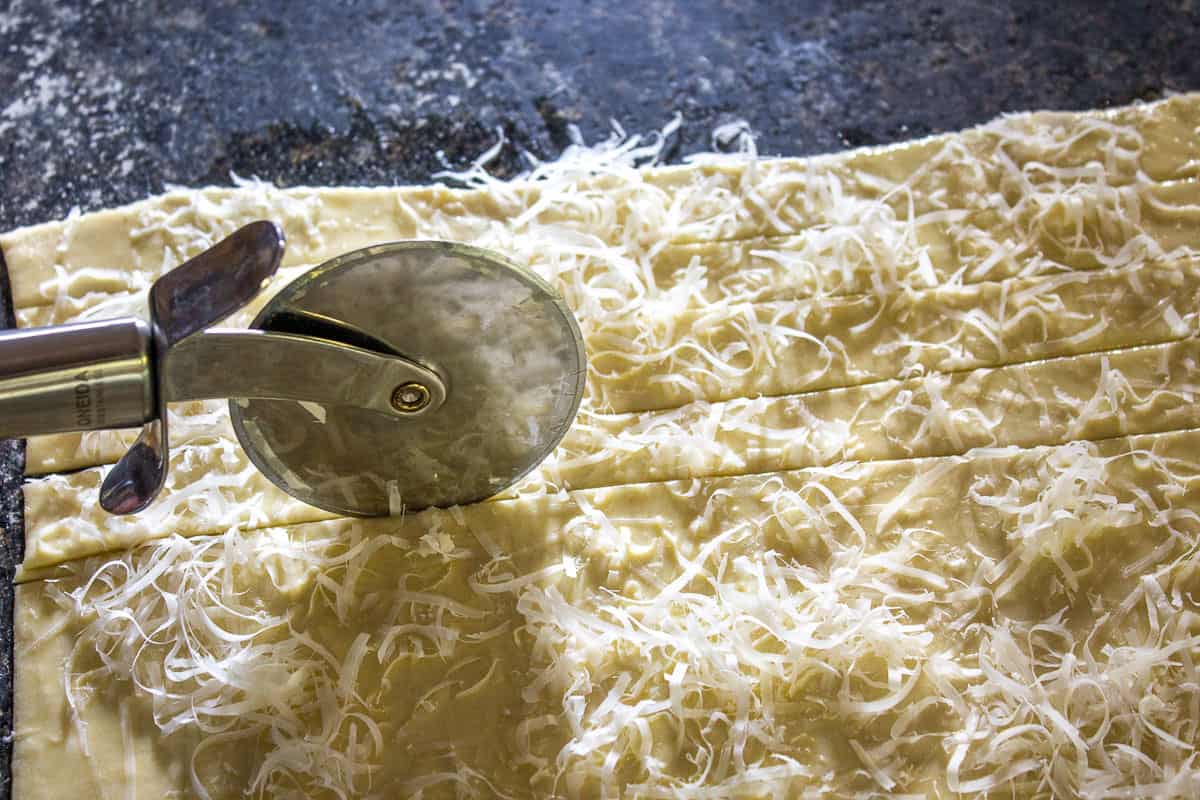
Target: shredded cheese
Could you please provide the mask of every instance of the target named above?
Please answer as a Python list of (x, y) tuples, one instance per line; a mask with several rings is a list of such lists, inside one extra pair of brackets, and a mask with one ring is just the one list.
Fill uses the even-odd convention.
[[(216, 528), (184, 531), (177, 515), (147, 522), (161, 537), (121, 553), (69, 562), (44, 589), (65, 619), (29, 643), (31, 654), (64, 636), (73, 643), (62, 678), (72, 735), (86, 749), (104, 724), (95, 697), (118, 685), (126, 781), (144, 773), (131, 716), (142, 706), (169, 746), (188, 740), (189, 790), (201, 798), (238, 795), (470, 797), (991, 796), (1190, 797), (1200, 791), (1200, 612), (1200, 435), (1192, 418), (1199, 253), (1173, 232), (1196, 208), (1147, 173), (1151, 134), (1114, 116), (1009, 116), (966, 134), (918, 142), (904, 166), (863, 156), (761, 162), (743, 124), (713, 132), (722, 153), (695, 158), (689, 167), (650, 169), (679, 120), (648, 140), (621, 132), (590, 148), (576, 134), (564, 155), (509, 183), (486, 174), (502, 142), (466, 170), (443, 175), (468, 190), (429, 197), (394, 191), (394, 215), (416, 235), (468, 239), (528, 263), (566, 295), (587, 337), (594, 372), (574, 436), (513, 499), (383, 521), (310, 523), (264, 500), (213, 409), (200, 403), (178, 415), (195, 438), (181, 451), (170, 502)], [(333, 233), (312, 190), (286, 193), (252, 180), (223, 200), (182, 192), (134, 233), (162, 252), (150, 275), (218, 239), (239, 214), (278, 216), (314, 247)], [(135, 303), (138, 278), (80, 301), (88, 275), (63, 268), (41, 289), (57, 313), (101, 313)], [(72, 478), (55, 475), (64, 496), (80, 497)], [(254, 752), (243, 775), (229, 755)]]

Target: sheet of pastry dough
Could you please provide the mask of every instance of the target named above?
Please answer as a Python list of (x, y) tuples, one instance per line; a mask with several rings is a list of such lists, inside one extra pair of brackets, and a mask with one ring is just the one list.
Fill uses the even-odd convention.
[[(777, 797), (826, 782), (836, 796), (880, 790), (863, 768), (861, 750), (901, 769), (890, 773), (909, 793), (946, 795), (958, 723), (989, 711), (1010, 713), (963, 743), (962, 782), (985, 772), (990, 737), (1037, 719), (1038, 710), (1003, 694), (979, 665), (1017, 645), (978, 623), (994, 617), (1017, 639), (1101, 633), (1113, 645), (1138, 638), (1146, 575), (1125, 569), (1173, 539), (1172, 525), (1153, 511), (1200, 509), (1199, 435), (1189, 432), (1047, 448), (612, 488), (370, 522), (346, 520), (166, 545), (61, 566), (53, 582), (19, 585), (20, 734), (14, 771), (21, 797), (38, 796), (50, 774), (56, 795), (116, 796), (129, 776), (118, 741), (133, 740), (138, 793), (191, 790), (185, 755), (196, 742), (189, 725), (164, 738), (156, 727), (187, 711), (193, 679), (260, 714), (294, 711), (299, 727), (280, 739), (253, 723), (234, 725), (235, 736), (214, 738), (197, 759), (196, 770), (216, 797), (296, 781), (310, 792), (330, 761), (355, 752), (371, 769), (342, 774), (339, 785), (362, 796), (456, 796), (597, 796), (646, 783), (649, 758), (661, 775), (651, 788), (679, 793), (698, 776), (694, 760), (706, 742), (715, 763), (701, 785)], [(174, 577), (129, 599), (106, 586), (163, 565), (199, 560), (212, 575), (200, 581), (239, 610), (259, 613), (251, 642), (231, 645), (195, 629), (196, 644), (249, 670), (280, 671), (275, 696), (246, 698), (235, 679), (216, 672), (182, 680), (159, 700), (88, 672), (99, 667), (91, 647), (140, 648), (129, 618), (164, 600), (157, 591), (180, 588)], [(1187, 688), (1137, 671), (1134, 688), (1163, 699), (1150, 721), (1164, 726), (1189, 713)], [(153, 672), (189, 634), (183, 623), (160, 630), (138, 660), (139, 680), (158, 684)], [(1200, 590), (1194, 561), (1168, 559), (1156, 578), (1166, 593)], [(64, 659), (85, 702), (79, 716), (96, 751), (84, 758), (63, 690)], [(1082, 459), (1099, 468), (1074, 495), (1046, 497), (1046, 488)], [(1029, 540), (1008, 536), (1020, 519), (1061, 515), (1106, 522), (1088, 527), (1060, 520)], [(1122, 682), (1120, 646), (1096, 664), (1072, 667), (1102, 682)], [(764, 762), (782, 768), (739, 784), (736, 751), (749, 763)], [(85, 596), (98, 613), (71, 615), (71, 593), (94, 576)], [(1039, 628), (1077, 594), (1069, 624)], [(1050, 687), (1055, 708), (1071, 709), (1071, 686)], [(894, 676), (875, 648), (892, 648), (903, 656)], [(280, 775), (261, 771), (276, 758), (292, 765)], [(352, 693), (343, 685), (348, 662), (356, 662)], [(992, 503), (1002, 496), (1022, 510), (1008, 513)], [(979, 572), (996, 575), (990, 587), (972, 584)], [(310, 752), (289, 750), (302, 730)], [(1024, 742), (1047, 757), (1053, 742)], [(365, 636), (367, 655), (357, 663), (355, 646)], [(323, 690), (336, 696), (328, 709), (317, 700)], [(281, 542), (307, 541), (304, 552)]]
[(94, 511), (95, 487), (129, 436), (109, 433), (32, 441), (26, 499), (28, 551), (18, 591), (17, 778), (19, 797), (264, 793), (282, 796), (778, 796), (806, 791), (832, 795), (1122, 792), (1186, 796), (1197, 784), (1187, 745), (1197, 734), (1197, 542), (1196, 296), (1200, 97), (1184, 97), (1098, 114), (1020, 114), (962, 134), (814, 159), (725, 162), (655, 170), (564, 171), (548, 181), (471, 189), (274, 189), (261, 185), (172, 195), (1, 236), (22, 326), (137, 310), (152, 279), (253, 217), (280, 219), (290, 239), (285, 282), (328, 256), (374, 241), (413, 236), (459, 238), (511, 254), (556, 284), (578, 314), (592, 361), (586, 405), (562, 449), (513, 496), (464, 509), (369, 523), (333, 520), (284, 496), (248, 467), (218, 402), (172, 408), (178, 441), (166, 498), (139, 519), (106, 518)]

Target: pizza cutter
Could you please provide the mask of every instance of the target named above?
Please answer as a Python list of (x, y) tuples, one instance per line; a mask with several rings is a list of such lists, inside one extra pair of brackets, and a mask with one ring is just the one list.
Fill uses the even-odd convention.
[(247, 330), (210, 327), (255, 298), (278, 268), (285, 247), (281, 229), (264, 220), (249, 225), (157, 280), (150, 289), (149, 319), (123, 318), (0, 332), (0, 437), (143, 426), (137, 441), (104, 478), (100, 493), (102, 508), (119, 515), (144, 509), (166, 481), (168, 458), (166, 403), (227, 397), (237, 438), (253, 463), (281, 489), (307, 503), (342, 514), (369, 516), (477, 502), (510, 487), (542, 461), (562, 439), (577, 412), (584, 388), (586, 363), (579, 326), (561, 298), (535, 274), (492, 252), (452, 241), (402, 241), (372, 246), (339, 256), (300, 276), (268, 301)]

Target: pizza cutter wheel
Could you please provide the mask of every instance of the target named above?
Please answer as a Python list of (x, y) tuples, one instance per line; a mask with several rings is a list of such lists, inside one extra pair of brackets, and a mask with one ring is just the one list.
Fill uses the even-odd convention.
[(114, 513), (130, 513), (146, 508), (165, 481), (167, 464), (166, 402), (228, 397), (235, 433), (252, 462), (277, 486), (306, 503), (344, 515), (381, 515), (481, 501), (515, 484), (554, 450), (574, 418), (583, 393), (586, 363), (580, 331), (571, 312), (545, 281), (495, 253), (453, 242), (407, 241), (376, 245), (337, 257), (295, 279), (265, 304), (248, 330), (208, 328), (255, 297), (278, 267), (283, 251), (283, 234), (274, 223), (255, 222), (163, 277), (150, 290), (150, 321), (127, 318), (0, 333), (0, 437), (144, 425), (138, 440), (106, 477), (100, 493), (101, 506)]

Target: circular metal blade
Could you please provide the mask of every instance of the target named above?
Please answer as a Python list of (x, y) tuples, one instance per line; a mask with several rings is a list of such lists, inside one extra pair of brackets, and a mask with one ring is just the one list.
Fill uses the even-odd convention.
[(410, 420), (346, 406), (317, 407), (284, 400), (230, 400), (235, 434), (257, 467), (285, 491), (311, 505), (350, 515), (377, 515), (476, 502), (511, 486), (544, 459), (560, 441), (574, 417), (583, 393), (586, 366), (582, 337), (574, 317), (552, 288), (531, 272), (487, 251), (452, 242), (412, 241), (373, 246), (335, 258), (292, 282), (263, 309), (252, 325), (269, 330), (272, 317), (296, 312), (322, 315), (362, 331), (406, 357), (433, 369), (445, 379), (448, 395), (442, 407)]

